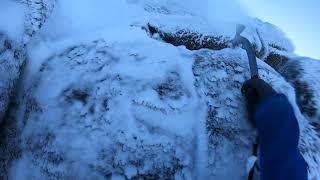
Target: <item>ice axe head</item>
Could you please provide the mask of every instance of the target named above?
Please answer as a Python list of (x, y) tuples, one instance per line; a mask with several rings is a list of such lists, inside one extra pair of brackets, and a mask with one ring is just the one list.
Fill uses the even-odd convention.
[(236, 27), (236, 36), (240, 36), (240, 35), (244, 30), (246, 27), (244, 25), (240, 24), (239, 23)]
[(232, 41), (231, 39), (231, 43), (232, 47), (235, 47), (239, 45), (240, 44), (242, 43), (240, 42), (242, 38), (241, 39), (241, 34), (244, 30), (246, 28), (245, 26), (241, 24), (237, 24), (236, 29), (236, 33), (233, 39)]

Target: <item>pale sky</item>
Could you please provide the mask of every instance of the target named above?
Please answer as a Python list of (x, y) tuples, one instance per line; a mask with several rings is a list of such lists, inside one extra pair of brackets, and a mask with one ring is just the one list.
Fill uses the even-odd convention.
[(248, 10), (249, 14), (276, 25), (285, 32), (288, 37), (292, 40), (296, 48), (296, 53), (299, 55), (315, 58), (320, 60), (320, 0), (240, 0), (247, 10)]

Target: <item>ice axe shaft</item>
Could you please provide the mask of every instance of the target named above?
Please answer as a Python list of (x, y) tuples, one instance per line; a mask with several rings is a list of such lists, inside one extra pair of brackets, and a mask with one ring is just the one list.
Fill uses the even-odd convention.
[(244, 25), (237, 25), (236, 32), (236, 34), (233, 40), (232, 41), (233, 46), (237, 46), (241, 44), (242, 46), (242, 48), (246, 50), (249, 62), (250, 71), (251, 73), (251, 77), (252, 79), (256, 78), (260, 78), (259, 77), (255, 52), (252, 45), (248, 39), (240, 35), (244, 31), (245, 27)]
[[(250, 70), (251, 75), (251, 79), (258, 79), (259, 77), (257, 65), (257, 62), (254, 49), (252, 45), (248, 39), (240, 35), (244, 31), (245, 27), (244, 25), (237, 25), (236, 32), (236, 34), (233, 40), (232, 39), (232, 43), (234, 47), (239, 45), (241, 44), (243, 49), (245, 49), (248, 57)], [(254, 178), (255, 170), (256, 172), (258, 168), (258, 164), (256, 160), (255, 164), (249, 173), (248, 180), (252, 180)], [(247, 97), (255, 93), (255, 90), (250, 88), (245, 88), (247, 89), (242, 89), (242, 93)], [(258, 156), (257, 152), (259, 147), (258, 138), (253, 146), (253, 155), (257, 157)]]

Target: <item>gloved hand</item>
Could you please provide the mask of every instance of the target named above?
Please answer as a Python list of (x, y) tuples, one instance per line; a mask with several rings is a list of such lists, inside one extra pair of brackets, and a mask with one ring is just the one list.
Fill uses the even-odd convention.
[(263, 101), (263, 100), (276, 93), (274, 89), (268, 84), (263, 80), (258, 78), (254, 78), (245, 82), (242, 87), (241, 91), (245, 96), (247, 100), (247, 108), (249, 115), (249, 119), (254, 127), (255, 127), (256, 123), (255, 124), (254, 116), (256, 109), (257, 105)]

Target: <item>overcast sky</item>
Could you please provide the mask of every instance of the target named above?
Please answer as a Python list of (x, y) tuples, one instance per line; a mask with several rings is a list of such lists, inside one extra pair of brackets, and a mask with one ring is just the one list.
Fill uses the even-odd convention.
[(320, 60), (320, 0), (240, 0), (245, 7), (248, 11), (250, 15), (255, 16), (276, 25), (282, 29), (293, 42), (296, 48), (296, 53), (300, 55), (305, 56), (316, 58)]

